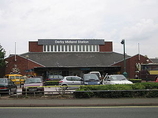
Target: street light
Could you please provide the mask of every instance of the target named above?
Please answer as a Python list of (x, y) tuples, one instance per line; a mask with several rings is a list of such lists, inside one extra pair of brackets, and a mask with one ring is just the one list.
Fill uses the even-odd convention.
[(124, 59), (124, 70), (123, 74), (126, 78), (127, 77), (126, 66), (125, 51), (125, 41), (124, 38), (121, 42), (122, 45), (123, 43), (123, 47)]

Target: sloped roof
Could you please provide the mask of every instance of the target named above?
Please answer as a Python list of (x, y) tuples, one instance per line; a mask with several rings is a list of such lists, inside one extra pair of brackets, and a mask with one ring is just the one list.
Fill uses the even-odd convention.
[(158, 58), (150, 58), (150, 60), (154, 63), (158, 63)]
[(50, 52), (27, 52), (29, 53), (21, 54), (21, 56), (26, 57), (26, 54), (29, 58), (29, 59), (41, 64), (45, 66), (46, 67), (108, 67), (117, 62), (121, 60), (123, 60), (123, 55), (118, 53), (112, 52), (84, 52), (58, 52), (54, 53)]

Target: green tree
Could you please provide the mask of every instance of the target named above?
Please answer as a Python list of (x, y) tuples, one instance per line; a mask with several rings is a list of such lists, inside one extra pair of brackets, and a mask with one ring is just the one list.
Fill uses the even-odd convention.
[(1, 45), (0, 46), (0, 67), (4, 67), (5, 65), (5, 60), (4, 60), (6, 52), (5, 51)]

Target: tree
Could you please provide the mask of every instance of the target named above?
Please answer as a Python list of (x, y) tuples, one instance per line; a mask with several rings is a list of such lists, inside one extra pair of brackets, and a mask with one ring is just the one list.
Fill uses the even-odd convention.
[(5, 51), (1, 45), (0, 46), (0, 67), (4, 67), (5, 65), (5, 60), (4, 60), (6, 52)]

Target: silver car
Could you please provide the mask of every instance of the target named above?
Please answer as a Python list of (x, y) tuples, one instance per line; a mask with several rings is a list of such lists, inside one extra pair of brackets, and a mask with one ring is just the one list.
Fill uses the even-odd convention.
[[(59, 85), (61, 85), (61, 86), (68, 86), (68, 85), (81, 85), (82, 84), (82, 78), (77, 76), (65, 76), (63, 79), (59, 81)], [(75, 88), (75, 86), (73, 86)], [(72, 86), (71, 86), (72, 87)]]
[(22, 94), (29, 93), (36, 93), (34, 92), (39, 93), (40, 93), (44, 94), (44, 90), (42, 78), (36, 77), (34, 78), (30, 78), (26, 79), (26, 80), (22, 89)]

